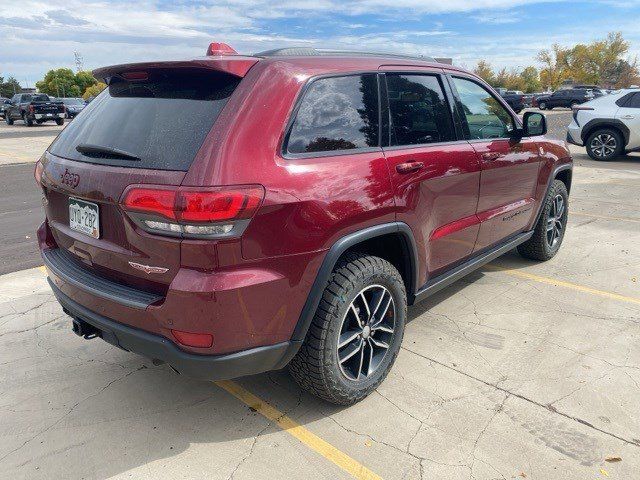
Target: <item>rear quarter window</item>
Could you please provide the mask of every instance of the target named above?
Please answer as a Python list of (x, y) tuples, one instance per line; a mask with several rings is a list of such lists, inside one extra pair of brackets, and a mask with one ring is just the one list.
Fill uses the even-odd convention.
[[(237, 77), (217, 72), (193, 69), (178, 70), (151, 70), (146, 81), (126, 81), (122, 79), (113, 79), (108, 87), (83, 109), (82, 113), (62, 131), (50, 148), (51, 154), (73, 160), (106, 165), (165, 170), (187, 171), (196, 154), (220, 113), (240, 81)], [(113, 155), (104, 151), (124, 152), (128, 155)]]
[(379, 134), (378, 87), (376, 74), (365, 74), (336, 77), (320, 78), (312, 81), (306, 90), (297, 110), (296, 115), (289, 132), (285, 151), (290, 154), (299, 154), (360, 149), (370, 147), (377, 147)]

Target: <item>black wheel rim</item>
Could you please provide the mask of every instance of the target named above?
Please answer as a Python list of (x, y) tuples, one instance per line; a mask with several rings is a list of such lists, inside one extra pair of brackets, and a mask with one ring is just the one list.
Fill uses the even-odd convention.
[(340, 369), (345, 378), (351, 381), (361, 381), (370, 377), (376, 373), (382, 364), (391, 346), (394, 337), (396, 314), (395, 303), (390, 292), (386, 287), (376, 284), (362, 289), (351, 302), (342, 320), (337, 345), (337, 356)]
[(558, 194), (554, 198), (547, 217), (546, 228), (546, 233), (547, 243), (550, 248), (556, 248), (558, 244), (561, 240), (564, 232), (564, 220), (566, 207), (566, 203), (562, 195)]

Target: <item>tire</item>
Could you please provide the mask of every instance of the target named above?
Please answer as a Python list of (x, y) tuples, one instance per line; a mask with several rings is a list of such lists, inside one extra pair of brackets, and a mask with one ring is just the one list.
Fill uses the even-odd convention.
[(542, 101), (538, 103), (538, 106), (540, 110), (545, 110), (547, 109), (547, 105), (546, 102)]
[(624, 153), (624, 145), (622, 136), (617, 130), (605, 128), (596, 130), (589, 135), (585, 144), (587, 153), (592, 159), (600, 161), (607, 161), (612, 160)]
[(7, 114), (5, 114), (5, 123), (8, 125), (12, 125), (14, 124), (14, 120), (10, 118), (11, 117)]
[[(533, 236), (527, 241), (517, 247), (518, 252), (524, 257), (535, 260), (544, 261), (553, 258), (558, 251), (562, 243), (566, 229), (568, 214), (568, 193), (565, 185), (562, 181), (555, 179), (552, 184), (547, 193), (539, 219), (534, 230)], [(553, 230), (548, 230), (548, 225), (552, 225)], [(561, 201), (562, 207), (558, 207)]]
[[(353, 252), (343, 256), (335, 266), (301, 348), (289, 364), (289, 370), (292, 376), (302, 388), (319, 397), (334, 404), (349, 405), (356, 403), (368, 396), (386, 377), (394, 362), (400, 349), (406, 321), (407, 304), (405, 287), (401, 276), (396, 268), (386, 260), (361, 253)], [(340, 336), (345, 343), (340, 347)], [(386, 349), (375, 345), (387, 345)], [(374, 315), (366, 315), (370, 310)], [(373, 371), (368, 369), (374, 364)], [(389, 306), (381, 313), (385, 305)]]
[(22, 117), (23, 120), (26, 126), (31, 127), (33, 126), (33, 121), (25, 112)]
[(62, 125), (64, 124), (64, 118), (56, 118), (55, 120), (57, 125), (61, 126)]

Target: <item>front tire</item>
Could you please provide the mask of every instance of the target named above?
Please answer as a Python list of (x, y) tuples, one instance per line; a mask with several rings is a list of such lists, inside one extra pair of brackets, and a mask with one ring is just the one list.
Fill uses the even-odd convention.
[(565, 185), (561, 180), (554, 179), (545, 199), (540, 217), (536, 225), (533, 236), (527, 241), (517, 247), (518, 252), (523, 256), (534, 260), (545, 261), (553, 258), (558, 251), (562, 243), (566, 228), (568, 217), (568, 193)]
[(334, 404), (349, 405), (356, 403), (368, 396), (386, 377), (394, 362), (400, 349), (406, 321), (407, 303), (404, 283), (397, 269), (387, 261), (381, 258), (352, 251), (341, 258), (332, 273), (303, 344), (289, 365), (290, 374), (302, 388), (319, 397)]
[(594, 160), (605, 161), (612, 160), (623, 154), (624, 147), (622, 137), (618, 131), (611, 129), (600, 129), (590, 134), (586, 142), (586, 150), (589, 156)]

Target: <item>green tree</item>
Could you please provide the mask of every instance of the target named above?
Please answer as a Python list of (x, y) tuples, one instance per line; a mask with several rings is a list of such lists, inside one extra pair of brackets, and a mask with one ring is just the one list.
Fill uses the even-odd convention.
[(0, 96), (8, 98), (13, 96), (16, 93), (21, 93), (22, 89), (18, 81), (14, 77), (10, 76), (5, 80), (3, 76), (0, 76)]
[(106, 89), (106, 84), (105, 84), (101, 82), (97, 82), (96, 84), (88, 87), (82, 95), (83, 99), (87, 100), (90, 97), (94, 97), (98, 95), (105, 87)]
[(524, 86), (523, 90), (527, 93), (537, 92), (541, 90), (541, 85), (538, 70), (532, 66), (528, 66), (522, 71), (520, 75), (522, 79)]
[(61, 68), (54, 70), (50, 70), (45, 76), (43, 80), (36, 82), (36, 86), (39, 91), (46, 94), (57, 97), (77, 97), (81, 95), (80, 87), (76, 83), (76, 79), (72, 70), (67, 68)]
[(95, 79), (90, 71), (81, 71), (76, 73), (75, 78), (75, 83), (79, 88), (81, 93), (85, 93), (86, 89), (98, 83), (99, 82)]

